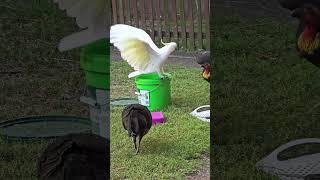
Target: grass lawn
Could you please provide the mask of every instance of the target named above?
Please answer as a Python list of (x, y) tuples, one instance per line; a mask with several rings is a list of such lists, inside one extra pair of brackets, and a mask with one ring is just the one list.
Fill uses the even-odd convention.
[[(84, 74), (80, 68), (79, 55), (79, 50), (70, 51), (65, 53), (60, 53), (57, 49), (57, 45), (60, 39), (69, 34), (78, 30), (74, 21), (72, 18), (67, 18), (64, 12), (54, 8), (41, 0), (42, 4), (31, 7), (32, 0), (27, 1), (21, 0), (14, 1), (8, 0), (3, 0), (0, 5), (0, 50), (0, 121), (8, 120), (25, 116), (58, 114), (88, 117), (88, 107), (79, 101), (79, 97), (84, 94)], [(39, 156), (46, 146), (47, 142), (39, 143), (8, 143), (0, 138), (0, 179), (36, 179), (36, 163)]]
[[(151, 177), (157, 179), (184, 179), (186, 175), (200, 168), (203, 162), (200, 158), (201, 155), (209, 153), (210, 129), (208, 123), (199, 120), (189, 115), (192, 110), (201, 105), (209, 104), (209, 85), (201, 77), (201, 68), (193, 68), (174, 65), (165, 66), (165, 71), (172, 75), (171, 88), (172, 103), (164, 113), (167, 119), (167, 123), (152, 127), (148, 134), (142, 139), (140, 153), (135, 156), (132, 143), (122, 125), (121, 113), (124, 107), (119, 107), (111, 106), (111, 175), (112, 179), (150, 179)], [(128, 97), (136, 97), (135, 90), (134, 80), (126, 77), (133, 69), (124, 61), (113, 61), (111, 64), (111, 98)]]
[(211, 90), (212, 105), (215, 114), (219, 113), (221, 117), (214, 128), (215, 144), (211, 150), (211, 166), (212, 178), (219, 179), (270, 179), (269, 175), (256, 171), (254, 164), (280, 145), (294, 139), (312, 137), (319, 137), (320, 133), (319, 113), (320, 108), (311, 109), (320, 101), (319, 87), (320, 70), (310, 63), (299, 58), (295, 48), (295, 38), (296, 24), (289, 22), (283, 23), (274, 21), (270, 19), (262, 19), (250, 20), (235, 16), (221, 16), (217, 14), (213, 21), (214, 36), (210, 39), (214, 41), (213, 52), (215, 64), (213, 75), (214, 86)]

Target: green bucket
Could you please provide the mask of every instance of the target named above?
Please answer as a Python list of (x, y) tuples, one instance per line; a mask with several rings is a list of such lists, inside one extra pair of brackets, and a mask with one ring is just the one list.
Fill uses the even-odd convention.
[(171, 102), (171, 91), (170, 84), (171, 78), (170, 74), (165, 74), (165, 78), (164, 79), (160, 79), (159, 75), (156, 73), (152, 73), (148, 74), (144, 74), (136, 77), (135, 81), (138, 91), (137, 95), (138, 93), (139, 104), (146, 106), (150, 111), (160, 111), (168, 107), (168, 106)]
[(101, 89), (110, 90), (110, 52), (109, 48), (110, 46), (109, 39), (103, 39), (90, 44), (81, 49), (80, 62), (81, 67), (85, 72), (85, 77), (87, 86), (95, 87), (96, 88)]

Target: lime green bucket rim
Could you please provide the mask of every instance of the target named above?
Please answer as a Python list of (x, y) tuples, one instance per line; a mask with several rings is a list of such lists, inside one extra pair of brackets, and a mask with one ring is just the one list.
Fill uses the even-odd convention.
[(158, 73), (150, 73), (148, 74), (144, 74), (140, 75), (135, 78), (135, 83), (138, 84), (146, 84), (153, 85), (158, 84), (160, 85), (165, 82), (171, 81), (172, 77), (172, 75), (168, 73), (164, 73), (164, 79), (160, 79), (160, 75), (159, 77)]

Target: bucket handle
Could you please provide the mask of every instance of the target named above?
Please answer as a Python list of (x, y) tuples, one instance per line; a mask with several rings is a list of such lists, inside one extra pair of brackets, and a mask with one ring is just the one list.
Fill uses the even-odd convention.
[[(154, 91), (161, 86), (159, 85), (157, 86), (151, 90), (146, 90), (150, 92), (149, 93), (153, 92)], [(141, 93), (139, 92), (135, 92), (136, 95), (141, 95)]]

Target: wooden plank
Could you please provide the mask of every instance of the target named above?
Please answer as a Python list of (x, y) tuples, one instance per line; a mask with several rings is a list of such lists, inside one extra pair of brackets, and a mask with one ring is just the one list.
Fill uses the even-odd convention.
[(131, 5), (132, 0), (128, 0), (127, 4), (128, 8), (127, 13), (128, 17), (128, 21), (131, 22), (128, 24), (133, 25), (132, 16), (132, 3)]
[(128, 19), (130, 23), (130, 25), (135, 25), (133, 24), (132, 13), (132, 9), (133, 11), (132, 6), (132, 0), (128, 0), (127, 5), (128, 3), (128, 14), (127, 12), (128, 16)]
[(182, 34), (181, 39), (182, 37), (182, 43), (183, 41), (182, 46), (185, 48), (187, 48), (187, 44), (186, 29), (185, 11), (184, 4), (184, 0), (178, 0), (180, 1), (179, 5), (180, 5), (179, 11), (180, 15), (181, 23), (180, 22)]
[(178, 49), (188, 49), (192, 50), (198, 47), (199, 48), (208, 50), (210, 46), (210, 6), (210, 0), (132, 0), (112, 0), (111, 3), (112, 9), (113, 23), (123, 23), (135, 26), (146, 30), (150, 35), (152, 39), (156, 44), (160, 44), (160, 39), (162, 38), (164, 42), (176, 41), (178, 45)]
[(195, 44), (194, 29), (194, 23), (193, 8), (193, 4), (194, 0), (189, 0), (188, 3), (189, 7), (188, 5), (189, 9), (189, 19), (188, 21), (189, 27), (188, 31), (191, 35), (190, 42), (190, 47), (191, 49), (195, 49)]
[[(210, 16), (214, 16), (213, 15), (212, 11), (209, 16), (209, 11), (211, 7), (209, 6), (212, 6), (212, 2), (211, 1), (209, 5), (209, 1), (211, 0), (204, 0), (204, 8), (205, 6), (204, 13), (204, 17), (206, 18), (205, 22), (206, 20), (206, 29), (205, 27), (206, 31), (206, 49), (209, 50), (210, 50), (210, 41), (211, 43), (210, 38)], [(212, 17), (211, 19), (213, 19)]]
[(178, 49), (180, 46), (178, 42), (179, 40), (178, 35), (178, 31), (177, 16), (177, 7), (176, 9), (177, 2), (176, 0), (172, 0), (169, 2), (173, 3), (171, 4), (172, 8), (172, 12), (173, 24), (173, 32), (175, 39), (175, 43), (176, 41), (178, 45)]
[(146, 6), (145, 0), (140, 0), (139, 9), (140, 9), (141, 21), (141, 28), (145, 29), (146, 27), (146, 15), (145, 6), (146, 8), (145, 4)]
[(198, 20), (198, 25), (197, 23), (198, 29), (198, 44), (200, 45), (197, 47), (203, 49), (203, 45), (202, 32), (202, 23), (203, 25), (202, 20), (202, 0), (196, 0), (197, 4), (198, 4), (197, 8)]
[(151, 37), (153, 40), (154, 42), (155, 40), (155, 34), (154, 21), (154, 17), (153, 4), (153, 0), (151, 0), (150, 2), (149, 0), (149, 5), (151, 16), (150, 14), (151, 29), (150, 34), (151, 32)]
[(137, 2), (138, 4), (137, 0), (132, 0), (132, 7), (131, 5), (133, 12), (133, 23), (135, 26), (136, 27), (141, 27), (139, 25), (139, 21), (137, 7)]
[(125, 13), (124, 11), (125, 17), (125, 24), (132, 25), (131, 20), (131, 15), (130, 4), (130, 0), (124, 0), (124, 9)]
[(156, 10), (155, 13), (156, 11), (156, 17), (154, 18), (155, 22), (156, 22), (158, 23), (154, 23), (159, 27), (155, 28), (159, 30), (158, 31), (156, 38), (155, 36), (155, 43), (159, 46), (161, 46), (161, 42), (160, 44), (162, 37), (162, 25), (161, 10), (161, 2), (164, 0), (157, 0), (155, 6), (154, 6)]
[(151, 21), (152, 13), (153, 13), (152, 10), (152, 2), (149, 0), (145, 0), (146, 6), (146, 11), (147, 15), (146, 13), (146, 19)]
[(118, 17), (117, 12), (117, 1), (116, 0), (112, 0), (112, 5), (113, 19), (113, 24), (117, 24), (118, 22), (118, 18), (117, 15)]
[(159, 20), (160, 22), (161, 18), (161, 2), (164, 0), (156, 0), (156, 3), (154, 5), (156, 6), (154, 6), (156, 10), (155, 13), (156, 13), (155, 16), (155, 20)]
[(166, 43), (171, 41), (170, 34), (170, 27), (169, 16), (170, 12), (168, 6), (168, 0), (163, 0), (163, 10), (164, 14), (163, 12), (164, 24), (164, 37), (165, 37), (164, 39)]
[(152, 9), (150, 7), (150, 2), (151, 4), (150, 0), (145, 0), (145, 12), (146, 24), (146, 28), (149, 28), (151, 25), (151, 16), (152, 12), (151, 14)]
[(124, 14), (123, 10), (124, 10), (123, 4), (123, 0), (118, 0), (119, 4), (118, 8), (116, 9), (119, 10), (120, 23), (122, 23), (123, 25), (124, 21)]

